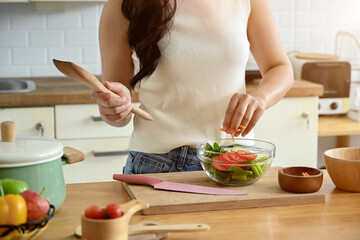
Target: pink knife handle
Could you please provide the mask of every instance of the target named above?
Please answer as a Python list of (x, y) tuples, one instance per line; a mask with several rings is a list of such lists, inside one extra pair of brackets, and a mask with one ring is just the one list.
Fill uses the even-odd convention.
[(132, 184), (147, 185), (153, 186), (158, 183), (165, 181), (160, 179), (144, 176), (140, 175), (128, 174), (114, 174), (113, 177), (114, 180), (116, 180)]

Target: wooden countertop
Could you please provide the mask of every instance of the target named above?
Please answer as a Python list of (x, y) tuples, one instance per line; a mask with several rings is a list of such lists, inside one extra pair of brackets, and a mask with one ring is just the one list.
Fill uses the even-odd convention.
[(332, 116), (319, 116), (318, 125), (318, 136), (334, 136), (355, 135), (359, 135), (360, 133), (360, 122), (354, 120), (349, 118), (345, 115), (336, 115)]
[[(0, 93), (0, 107), (10, 107), (33, 106), (55, 105), (62, 104), (83, 104), (94, 103), (90, 96), (91, 90), (75, 81), (65, 77), (48, 77), (44, 78), (25, 78), (35, 81), (37, 88), (35, 91), (24, 93)], [(294, 85), (286, 95), (286, 97), (322, 96), (323, 92), (323, 86), (312, 82), (301, 80), (295, 80)], [(253, 80), (247, 84), (247, 90), (248, 92), (255, 88), (259, 84), (259, 80)], [(134, 102), (138, 101), (137, 95), (134, 93)]]
[[(168, 224), (195, 223), (204, 223), (210, 225), (211, 230), (206, 232), (186, 233), (171, 233), (167, 239), (176, 240), (185, 239), (210, 240), (224, 239), (228, 240), (251, 239), (315, 239), (319, 240), (340, 239), (358, 239), (360, 235), (360, 193), (350, 193), (336, 189), (325, 169), (324, 174), (324, 181), (321, 189), (326, 195), (326, 203), (318, 204), (298, 205), (274, 207), (199, 212), (175, 214), (153, 215), (145, 215), (135, 214), (131, 220), (131, 224), (146, 220), (162, 222)], [(124, 203), (131, 200), (120, 182), (115, 182), (78, 184), (67, 185), (67, 195), (64, 203), (51, 221), (47, 230), (37, 240), (57, 239), (72, 240), (75, 227), (80, 224), (80, 216), (87, 206), (94, 204), (105, 206), (110, 203)]]

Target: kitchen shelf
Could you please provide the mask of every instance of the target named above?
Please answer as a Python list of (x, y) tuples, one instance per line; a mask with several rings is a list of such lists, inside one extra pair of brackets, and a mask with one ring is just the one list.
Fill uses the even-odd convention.
[(345, 115), (337, 115), (333, 116), (319, 116), (318, 125), (318, 137), (329, 136), (336, 136), (336, 147), (348, 147), (350, 144), (350, 135), (360, 135), (360, 122), (353, 120), (349, 118)]

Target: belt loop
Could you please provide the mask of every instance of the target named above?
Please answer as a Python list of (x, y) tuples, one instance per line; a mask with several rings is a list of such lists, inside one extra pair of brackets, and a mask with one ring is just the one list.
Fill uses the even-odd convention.
[(178, 160), (176, 168), (179, 170), (181, 170), (183, 167), (185, 163), (186, 158), (188, 150), (188, 146), (182, 146), (181, 149), (180, 155)]

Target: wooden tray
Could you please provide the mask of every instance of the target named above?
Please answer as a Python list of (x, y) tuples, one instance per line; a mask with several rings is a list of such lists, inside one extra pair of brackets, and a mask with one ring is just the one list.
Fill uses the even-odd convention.
[[(155, 190), (152, 186), (133, 185), (122, 183), (131, 198), (148, 202), (151, 207), (140, 212), (145, 215), (156, 214), (163, 214), (187, 212), (194, 212), (216, 210), (248, 208), (306, 204), (325, 203), (325, 194), (320, 191), (315, 193), (305, 194), (298, 194), (286, 192), (279, 187), (277, 173), (278, 168), (271, 168), (264, 177), (252, 185), (239, 187), (222, 186), (211, 180), (204, 171), (149, 174), (145, 175), (169, 181), (213, 187), (223, 187), (229, 189), (247, 192), (247, 195), (231, 196), (196, 194), (171, 191)], [(329, 177), (324, 174), (324, 181)]]

